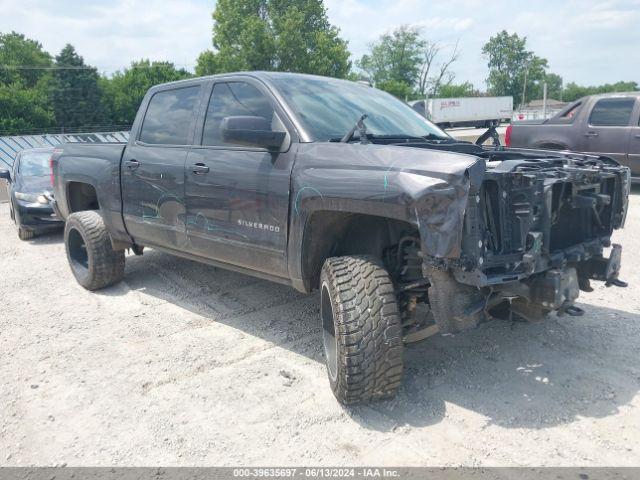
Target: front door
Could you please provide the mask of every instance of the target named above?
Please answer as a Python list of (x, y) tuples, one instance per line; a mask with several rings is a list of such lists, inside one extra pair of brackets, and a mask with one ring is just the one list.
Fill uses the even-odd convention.
[(268, 120), (275, 131), (287, 131), (282, 121), (283, 116), (270, 94), (257, 82), (247, 79), (214, 83), (202, 131), (201, 145), (193, 147), (188, 156), (185, 169), (187, 235), (191, 252), (204, 257), (282, 277), (287, 277), (286, 253), (290, 176), (293, 156), (287, 152), (290, 141), (288, 133), (280, 153), (265, 149), (229, 144), (222, 139), (221, 126), (223, 118), (231, 116), (260, 116)]
[(151, 97), (138, 138), (127, 146), (121, 165), (122, 179), (123, 215), (127, 230), (139, 245), (153, 245), (175, 249), (185, 247), (186, 241), (184, 187), (184, 168), (188, 152), (192, 143), (195, 127), (195, 111), (197, 107), (201, 86), (193, 86), (160, 91)]
[(584, 147), (580, 150), (609, 156), (624, 165), (628, 165), (627, 151), (628, 141), (631, 129), (631, 120), (635, 105), (635, 97), (614, 97), (612, 98), (604, 98), (597, 100), (589, 116), (588, 123), (584, 132)]

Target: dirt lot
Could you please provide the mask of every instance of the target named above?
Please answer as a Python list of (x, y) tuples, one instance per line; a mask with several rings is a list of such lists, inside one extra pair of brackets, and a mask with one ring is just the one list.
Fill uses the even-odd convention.
[(491, 322), (460, 336), (436, 337), (407, 348), (405, 382), (396, 400), (365, 407), (344, 409), (332, 397), (322, 360), (317, 299), (282, 286), (149, 251), (142, 257), (127, 257), (126, 282), (94, 295), (77, 286), (68, 268), (60, 235), (19, 242), (4, 203), (0, 208), (0, 464), (5, 465), (353, 465), (640, 465), (640, 275), (634, 255), (640, 250), (640, 196), (635, 195), (627, 229), (615, 238), (626, 248), (622, 278), (632, 283), (630, 289), (602, 288), (580, 298), (587, 313), (583, 318), (553, 317), (543, 324)]

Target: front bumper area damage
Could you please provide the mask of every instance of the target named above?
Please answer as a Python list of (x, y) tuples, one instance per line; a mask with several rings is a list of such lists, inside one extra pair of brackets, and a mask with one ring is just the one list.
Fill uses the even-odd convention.
[(623, 226), (625, 222), (630, 184), (629, 170), (607, 159), (579, 154), (556, 154), (546, 158), (534, 159), (531, 152), (497, 151), (487, 159), (487, 171), (480, 185), (471, 187), (466, 209), (460, 257), (453, 260), (424, 256), (423, 271), (426, 278), (435, 269), (450, 270), (468, 301), (461, 315), (477, 318), (480, 311), (487, 317), (511, 317), (515, 315), (535, 322), (554, 310), (559, 314), (582, 315), (582, 310), (574, 305), (580, 291), (592, 292), (591, 281), (604, 281), (606, 285), (627, 286), (619, 277), (622, 246), (611, 244), (611, 236), (614, 230)]

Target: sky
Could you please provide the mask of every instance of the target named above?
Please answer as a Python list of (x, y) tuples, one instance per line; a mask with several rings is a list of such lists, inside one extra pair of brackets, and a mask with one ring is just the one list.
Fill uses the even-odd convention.
[[(426, 39), (442, 44), (444, 57), (458, 42), (461, 56), (453, 68), (457, 82), (470, 81), (476, 88), (484, 89), (487, 72), (486, 61), (481, 54), (482, 45), (494, 34), (504, 29), (528, 38), (528, 48), (549, 61), (550, 71), (561, 75), (565, 81), (588, 85), (634, 80), (640, 81), (640, 0), (393, 0), (325, 0), (330, 21), (340, 29), (342, 37), (348, 40), (353, 59), (359, 58), (380, 35), (402, 24), (420, 26)], [(216, 5), (214, 0), (0, 0), (0, 32), (17, 31), (41, 42), (46, 50), (55, 55), (67, 43), (72, 43), (87, 62), (107, 74), (123, 68), (138, 59), (167, 60), (192, 71), (199, 52), (211, 47), (211, 13)]]

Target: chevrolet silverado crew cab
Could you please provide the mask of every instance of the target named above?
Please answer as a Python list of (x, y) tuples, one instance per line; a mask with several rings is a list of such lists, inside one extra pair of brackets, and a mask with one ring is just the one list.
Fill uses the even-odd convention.
[(401, 384), (404, 344), (434, 334), (460, 332), (485, 319), (513, 317), (536, 321), (553, 311), (578, 316), (583, 311), (574, 304), (580, 290), (589, 291), (591, 279), (624, 286), (618, 277), (622, 247), (609, 243), (613, 231), (625, 223), (630, 185), (629, 170), (609, 158), (582, 154), (481, 147), (453, 139), (402, 102), (381, 91), (353, 82), (298, 74), (262, 72), (229, 74), (191, 79), (152, 87), (142, 102), (127, 144), (66, 144), (52, 155), (56, 209), (66, 221), (64, 238), (68, 260), (76, 280), (89, 291), (106, 287), (124, 278), (125, 249), (141, 256), (145, 247), (286, 284), (302, 292), (318, 291), (322, 339), (331, 389), (342, 403), (351, 404), (392, 396)]

